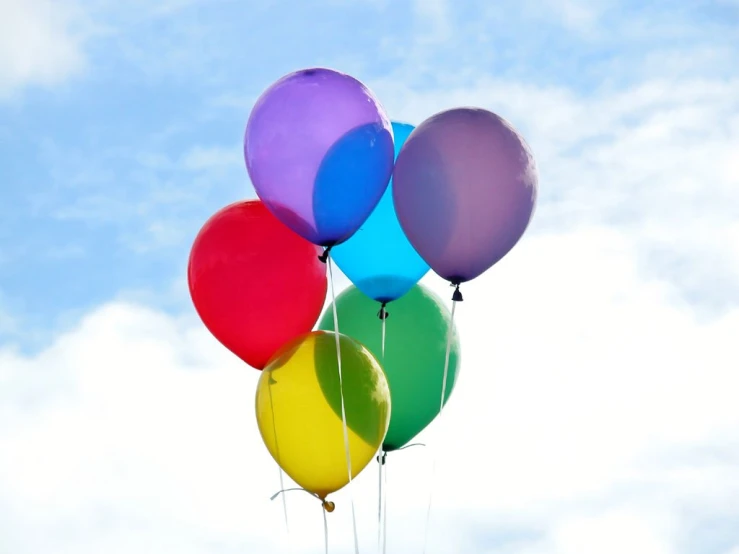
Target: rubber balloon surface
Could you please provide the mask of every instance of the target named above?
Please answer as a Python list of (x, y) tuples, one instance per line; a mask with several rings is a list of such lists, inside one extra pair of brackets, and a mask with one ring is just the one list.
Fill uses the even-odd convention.
[(492, 112), (473, 108), (457, 108), (436, 114), (419, 125), (405, 142), (395, 164), (393, 194), (399, 221), (410, 242), (421, 256), (438, 275), (455, 284), (474, 279), (503, 258), (521, 238), (531, 219), (537, 198), (538, 182), (537, 170), (532, 153), (522, 137), (508, 122)]
[(244, 138), (244, 154), (247, 170), (258, 195), (275, 215), (296, 232), (315, 244), (331, 247), (348, 239), (368, 217), (386, 190), (393, 168), (393, 138), (391, 124), (379, 102), (367, 87), (353, 77), (330, 69), (314, 68), (288, 74), (269, 87), (258, 99), (249, 117)]
[(327, 290), (326, 266), (317, 259), (321, 249), (298, 235), (284, 225), (258, 200), (233, 203), (218, 211), (205, 223), (193, 243), (188, 264), (188, 281), (190, 293), (197, 312), (207, 328), (223, 345), (252, 367), (260, 370), (281, 346), (312, 329), (321, 313)]
[[(368, 296), (379, 302), (385, 303), (393, 301), (403, 296), (428, 272), (429, 266), (418, 254), (408, 240), (398, 221), (394, 206), (392, 189), (393, 183), (392, 178), (388, 187), (379, 203), (367, 220), (354, 235), (342, 244), (332, 249), (332, 256), (337, 265), (353, 284)], [(392, 122), (396, 157), (414, 127), (407, 124)]]
[[(451, 315), (441, 299), (423, 285), (415, 285), (407, 294), (393, 303), (386, 324), (385, 354), (382, 356), (382, 322), (376, 317), (377, 307), (374, 302), (355, 287), (349, 287), (337, 297), (336, 304), (341, 332), (364, 344), (374, 355), (383, 367), (389, 385), (392, 403), (392, 413), (383, 449), (388, 452), (402, 447), (419, 433), (439, 414), (448, 330), (452, 324)], [(452, 337), (445, 403), (455, 388), (460, 358), (459, 338), (455, 327)], [(326, 310), (319, 323), (320, 329), (333, 330), (333, 305)], [(333, 410), (340, 409), (336, 404)]]
[[(265, 368), (258, 384), (256, 398), (256, 413), (261, 436), (270, 453), (280, 466), (298, 485), (322, 498), (344, 487), (349, 482), (342, 420), (340, 408), (341, 402), (335, 336), (333, 332), (315, 331), (294, 341), (280, 350)], [(385, 436), (390, 419), (391, 401), (386, 378), (378, 362), (366, 348), (350, 337), (339, 335), (342, 365), (343, 384), (352, 473), (353, 478), (373, 459)]]

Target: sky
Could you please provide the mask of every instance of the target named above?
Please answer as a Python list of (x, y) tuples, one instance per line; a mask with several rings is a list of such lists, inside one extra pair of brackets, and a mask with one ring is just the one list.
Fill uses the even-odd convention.
[[(391, 119), (417, 124), (440, 110), (465, 105), (486, 108), (508, 119), (530, 143), (539, 169), (539, 199), (532, 224), (513, 252), (468, 286), (456, 315), (462, 350), (460, 377), (444, 415), (419, 437), (430, 445), (389, 456), (388, 552), (422, 552), (429, 492), (434, 491), (427, 553), (534, 554), (739, 554), (739, 354), (739, 4), (734, 0), (689, 0), (681, 3), (596, 0), (468, 0), (339, 0), (293, 1), (177, 0), (0, 0), (0, 376), (0, 552), (10, 554), (324, 552), (321, 510), (308, 495), (288, 495), (289, 533), (285, 530), (281, 503), (269, 499), (279, 488), (279, 471), (259, 438), (253, 405), (258, 372), (239, 362), (204, 329), (189, 300), (185, 274), (190, 245), (205, 219), (228, 203), (255, 196), (244, 167), (241, 139), (252, 104), (268, 85), (289, 71), (318, 65), (355, 75), (375, 92)], [(349, 552), (352, 547), (350, 492), (356, 506), (361, 552), (377, 551), (377, 465), (371, 463), (350, 488), (338, 492), (328, 526), (331, 552)], [(450, 300), (450, 289), (431, 273), (422, 282)]]

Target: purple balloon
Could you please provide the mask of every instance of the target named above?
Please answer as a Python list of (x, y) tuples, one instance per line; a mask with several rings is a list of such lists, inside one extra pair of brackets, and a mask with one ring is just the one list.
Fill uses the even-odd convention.
[(393, 137), (391, 123), (380, 103), (366, 86), (353, 77), (330, 69), (314, 68), (291, 73), (274, 82), (258, 99), (249, 117), (244, 138), (244, 155), (248, 172), (258, 196), (277, 217), (296, 232), (316, 244), (330, 246), (346, 241), (364, 222), (378, 203), (388, 185), (394, 162)]
[(536, 165), (530, 149), (518, 132), (506, 121), (492, 112), (475, 108), (459, 108), (441, 112), (427, 119), (411, 133), (398, 155), (393, 175), (393, 198), (398, 219), (410, 242), (425, 261), (438, 275), (454, 284), (466, 282), (479, 276), (505, 256), (521, 238), (531, 219), (537, 198), (538, 180)]

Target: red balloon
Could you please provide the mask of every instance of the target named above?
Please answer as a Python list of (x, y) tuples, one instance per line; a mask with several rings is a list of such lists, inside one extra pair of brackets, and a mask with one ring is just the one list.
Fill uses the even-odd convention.
[(312, 330), (323, 308), (327, 290), (326, 266), (318, 258), (322, 250), (281, 223), (259, 199), (234, 203), (219, 210), (203, 226), (193, 243), (188, 266), (188, 284), (195, 308), (206, 327), (223, 345), (252, 367), (261, 370), (278, 349), (295, 338)]

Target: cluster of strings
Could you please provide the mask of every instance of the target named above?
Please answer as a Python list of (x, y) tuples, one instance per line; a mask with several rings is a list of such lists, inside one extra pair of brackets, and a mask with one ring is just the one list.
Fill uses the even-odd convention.
[[(342, 425), (348, 480), (348, 489), (351, 507), (354, 549), (355, 554), (360, 554), (353, 485), (351, 458), (345, 404), (338, 314), (332, 262), (328, 247), (319, 259), (328, 265), (333, 317), (341, 407)], [(388, 453), (381, 449), (376, 457), (379, 469), (378, 474), (377, 549), (380, 553), (387, 554), (388, 473), (387, 464)], [(335, 510), (334, 503), (321, 498), (316, 494), (299, 487), (284, 489), (283, 469), (279, 468), (280, 490), (271, 497), (272, 501), (281, 495), (286, 532), (289, 534), (289, 522), (285, 492), (302, 491), (316, 498), (320, 503), (323, 520), (325, 553), (329, 554), (329, 529), (327, 515)], [(442, 386), (440, 392), (438, 416), (443, 413), (447, 391), (450, 358), (454, 328), (454, 321), (457, 303), (463, 300), (458, 284), (453, 284), (455, 290), (452, 299), (451, 320), (447, 333)], [(427, 551), (429, 530), (431, 519), (437, 460), (436, 449), (433, 449), (432, 466), (424, 532), (423, 554)], [(384, 301), (377, 315), (381, 321), (381, 355), (384, 360), (386, 339), (386, 321), (389, 315)], [(397, 452), (416, 446), (427, 446), (423, 443), (411, 443), (397, 449)]]

